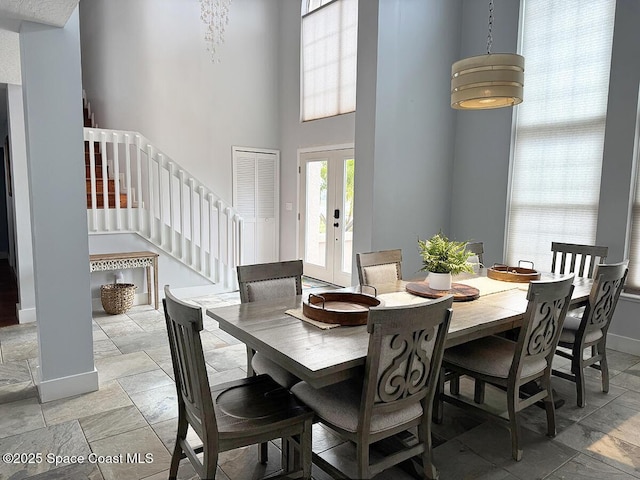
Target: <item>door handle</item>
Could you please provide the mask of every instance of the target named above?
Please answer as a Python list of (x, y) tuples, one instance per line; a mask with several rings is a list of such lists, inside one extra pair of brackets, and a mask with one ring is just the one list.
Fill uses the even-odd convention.
[(335, 227), (339, 227), (339, 223), (337, 222), (336, 222), (332, 225)]
[[(334, 219), (339, 219), (340, 217), (340, 211), (339, 209), (335, 209), (334, 212)], [(336, 226), (335, 224), (334, 226)]]

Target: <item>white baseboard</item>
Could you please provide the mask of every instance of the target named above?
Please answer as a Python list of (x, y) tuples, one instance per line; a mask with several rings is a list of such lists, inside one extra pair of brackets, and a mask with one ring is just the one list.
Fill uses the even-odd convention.
[(607, 348), (629, 354), (640, 356), (640, 340), (632, 338), (609, 333), (607, 336)]
[[(209, 295), (225, 293), (229, 292), (233, 290), (220, 284), (210, 284), (212, 285), (195, 286), (189, 287), (171, 288), (171, 292), (178, 298), (191, 298)], [(159, 297), (164, 298), (164, 290), (160, 288)]]
[(37, 321), (36, 308), (31, 308), (21, 309), (18, 303), (16, 310), (18, 320), (20, 324), (27, 323), (31, 323)]
[(40, 370), (38, 366), (36, 374), (37, 382), (37, 386), (41, 403), (52, 401), (98, 390), (98, 373), (95, 367), (92, 371), (70, 376), (43, 381), (40, 378)]

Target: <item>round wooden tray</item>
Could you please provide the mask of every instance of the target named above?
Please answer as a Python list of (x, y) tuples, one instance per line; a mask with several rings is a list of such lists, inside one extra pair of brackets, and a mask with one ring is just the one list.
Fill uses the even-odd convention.
[(438, 298), (449, 294), (453, 295), (453, 300), (457, 302), (470, 301), (479, 298), (479, 290), (476, 288), (468, 285), (457, 283), (452, 283), (452, 287), (449, 291), (441, 290), (437, 290), (430, 288), (428, 280), (421, 282), (407, 283), (406, 290), (410, 293), (423, 297), (430, 298)]
[(536, 270), (527, 268), (506, 266), (507, 265), (495, 265), (487, 269), (487, 277), (496, 280), (508, 282), (523, 283), (527, 283), (533, 280), (539, 280), (541, 277), (541, 273)]
[(307, 317), (321, 322), (344, 325), (364, 325), (367, 323), (369, 308), (383, 304), (382, 300), (376, 298), (372, 296), (359, 293), (343, 292), (327, 292), (320, 295), (310, 294), (308, 300), (303, 302), (303, 314)]

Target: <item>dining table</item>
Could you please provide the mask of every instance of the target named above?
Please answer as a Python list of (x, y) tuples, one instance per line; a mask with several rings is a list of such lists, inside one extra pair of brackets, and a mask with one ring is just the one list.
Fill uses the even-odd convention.
[[(366, 360), (369, 338), (366, 325), (322, 328), (291, 314), (301, 311), (303, 302), (307, 299), (308, 294), (206, 309), (207, 315), (218, 322), (220, 328), (314, 387), (318, 388), (361, 375)], [(528, 302), (526, 298), (528, 283), (517, 283), (494, 280), (486, 276), (486, 269), (482, 269), (475, 275), (453, 280), (480, 290), (478, 298), (468, 301), (454, 301), (452, 317), (445, 347), (455, 346), (479, 338), (511, 330), (522, 325)], [(376, 296), (389, 306), (428, 301), (430, 299), (407, 292), (407, 285), (413, 282), (398, 280), (394, 282), (376, 285)], [(570, 308), (577, 308), (587, 303), (593, 279), (576, 277)], [(563, 275), (542, 273), (542, 280), (558, 279)], [(313, 291), (318, 294), (319, 287)]]

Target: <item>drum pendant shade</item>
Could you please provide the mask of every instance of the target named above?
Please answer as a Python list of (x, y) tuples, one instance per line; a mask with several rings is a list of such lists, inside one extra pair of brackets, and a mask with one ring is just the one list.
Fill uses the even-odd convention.
[(523, 101), (524, 64), (524, 57), (516, 54), (493, 54), (489, 54), (466, 58), (458, 61), (452, 65), (451, 82), (451, 104), (452, 108), (461, 110), (498, 108), (516, 105)]

